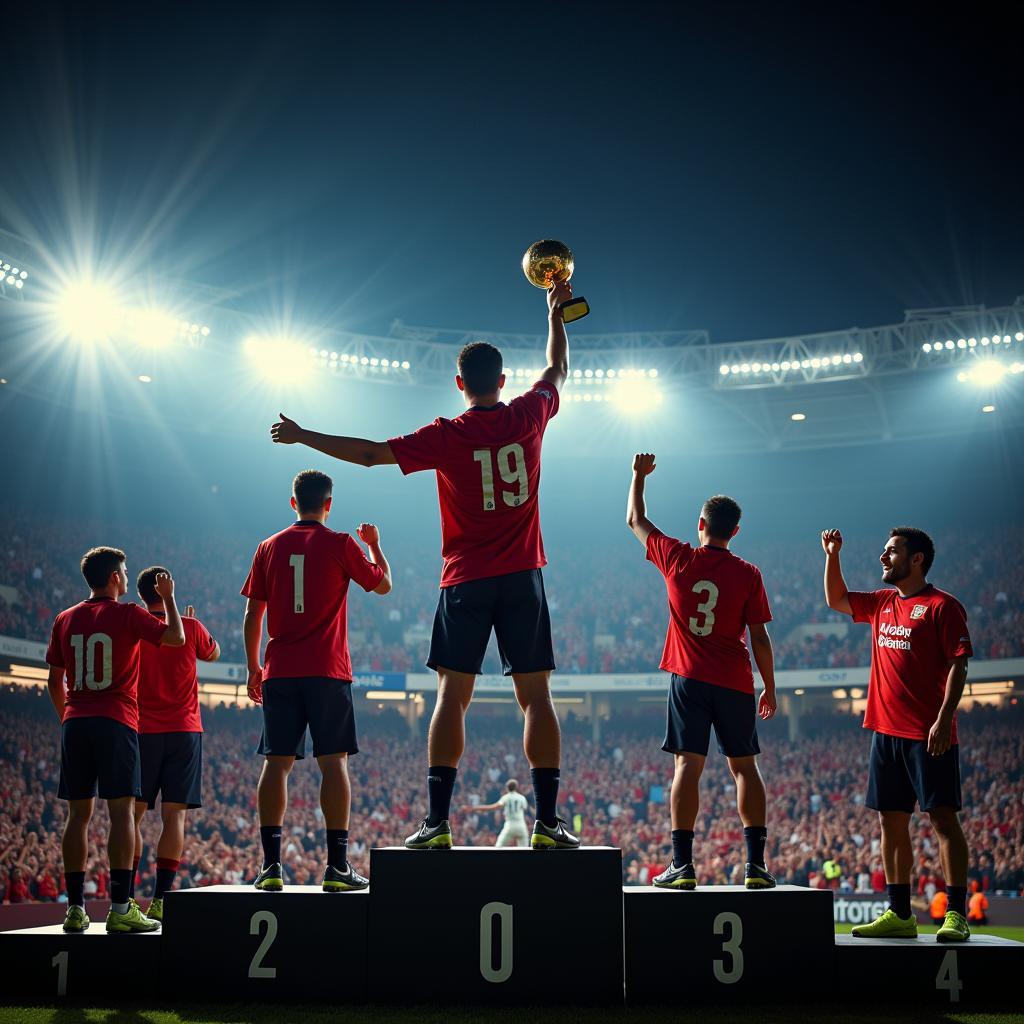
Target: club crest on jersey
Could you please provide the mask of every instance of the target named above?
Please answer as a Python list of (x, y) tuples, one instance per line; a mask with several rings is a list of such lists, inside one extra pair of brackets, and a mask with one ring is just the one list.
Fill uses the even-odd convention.
[(926, 612), (927, 606), (923, 604), (918, 604), (913, 607), (910, 618), (914, 620), (922, 619)]

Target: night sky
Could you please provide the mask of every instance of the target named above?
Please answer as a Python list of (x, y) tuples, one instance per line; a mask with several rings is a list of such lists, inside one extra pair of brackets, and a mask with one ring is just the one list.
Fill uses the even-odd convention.
[(97, 268), (115, 276), (183, 277), (231, 289), (233, 307), (316, 324), (383, 333), (392, 322), (517, 331), (543, 329), (543, 302), (517, 269), (521, 252), (535, 237), (561, 237), (577, 251), (577, 285), (593, 306), (589, 332), (706, 327), (718, 341), (899, 321), (905, 307), (1009, 303), (1024, 290), (1024, 212), (1021, 129), (1024, 124), (1024, 6), (912, 6), (893, 14), (874, 4), (805, 6), (718, 4), (691, 11), (680, 5), (495, 5), (111, 4), (6, 7), (0, 37), (4, 84), (0, 225), (26, 237), (55, 265)]

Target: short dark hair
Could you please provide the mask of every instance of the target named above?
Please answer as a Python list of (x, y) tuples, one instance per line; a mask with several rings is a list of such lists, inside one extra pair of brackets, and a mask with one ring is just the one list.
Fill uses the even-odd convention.
[(503, 371), (503, 362), (501, 353), (496, 347), (486, 342), (479, 341), (468, 344), (461, 351), (457, 359), (458, 371), (469, 395), (486, 395), (492, 393), (498, 389), (500, 377)]
[(922, 564), (923, 574), (927, 575), (934, 561), (935, 551), (934, 543), (929, 535), (924, 531), (914, 527), (900, 526), (890, 530), (889, 538), (898, 537), (905, 539), (907, 551), (910, 556), (920, 553), (924, 555)]
[(156, 576), (161, 573), (169, 573), (169, 570), (161, 566), (152, 566), (143, 570), (137, 577), (137, 592), (147, 606), (159, 603), (160, 599), (155, 587)]
[(717, 495), (709, 498), (704, 504), (701, 511), (701, 516), (704, 520), (707, 530), (712, 537), (725, 540), (731, 538), (739, 523), (742, 515), (741, 509), (737, 502), (729, 496)]
[(299, 472), (293, 480), (293, 492), (299, 512), (304, 514), (318, 511), (323, 508), (328, 498), (332, 496), (333, 482), (329, 476), (322, 472), (311, 469)]
[(126, 556), (122, 550), (111, 547), (96, 547), (87, 551), (81, 559), (80, 566), (83, 576), (92, 590), (98, 590), (103, 588), (108, 584), (111, 574), (119, 570), (121, 564), (125, 562)]

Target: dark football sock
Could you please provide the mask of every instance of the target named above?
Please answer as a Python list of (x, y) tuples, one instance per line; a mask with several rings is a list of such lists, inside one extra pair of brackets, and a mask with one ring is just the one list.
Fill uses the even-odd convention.
[(264, 856), (263, 868), (281, 861), (281, 849), (282, 825), (265, 825), (260, 827), (260, 835)]
[(686, 829), (673, 829), (671, 834), (673, 850), (673, 866), (678, 868), (693, 861), (693, 849), (694, 831)]
[(450, 766), (428, 766), (427, 783), (429, 808), (427, 820), (428, 826), (434, 827), (450, 817), (450, 807), (458, 769)]
[(560, 775), (560, 768), (531, 768), (531, 776), (534, 790), (537, 819), (550, 828), (554, 828), (557, 823), (557, 803)]
[(764, 853), (767, 837), (767, 829), (763, 826), (749, 826), (744, 828), (744, 838), (746, 846), (746, 856), (747, 862), (764, 869), (765, 865)]
[(966, 918), (966, 908), (967, 890), (966, 886), (947, 886), (947, 893), (948, 901), (947, 910), (959, 913)]
[(131, 876), (131, 869), (110, 869), (110, 889), (112, 906), (116, 908), (126, 905), (130, 897), (129, 892)]
[(327, 853), (328, 865), (342, 871), (346, 869), (349, 833), (347, 829), (327, 829)]
[(84, 907), (84, 891), (85, 871), (79, 871), (77, 872), (65, 872), (65, 883), (69, 906), (75, 906)]
[(911, 905), (910, 884), (900, 884), (892, 883), (887, 885), (888, 901), (891, 908), (898, 916), (905, 919), (911, 916)]
[(134, 898), (136, 881), (139, 867), (141, 861), (141, 857), (134, 857), (133, 862), (132, 873), (129, 888), (129, 898)]
[(155, 887), (153, 897), (155, 899), (162, 899), (167, 891), (172, 890), (179, 864), (178, 860), (163, 858), (157, 858), (157, 867)]

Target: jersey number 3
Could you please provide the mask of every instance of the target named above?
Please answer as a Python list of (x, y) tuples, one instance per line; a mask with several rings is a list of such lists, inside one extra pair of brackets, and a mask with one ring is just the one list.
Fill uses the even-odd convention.
[[(502, 489), (501, 498), (506, 506), (517, 507), (525, 503), (529, 496), (529, 484), (523, 449), (519, 443), (513, 443), (499, 449), (496, 456), (498, 472), (504, 484), (517, 484), (515, 491)], [(496, 508), (494, 474), (491, 449), (485, 448), (474, 450), (472, 458), (480, 464), (481, 472), (483, 509), (488, 512)]]
[(712, 633), (715, 621), (714, 609), (718, 601), (719, 595), (719, 589), (712, 581), (702, 580), (693, 585), (692, 592), (699, 595), (705, 595), (705, 599), (697, 605), (696, 612), (701, 616), (702, 620), (695, 616), (688, 618), (688, 628), (693, 634), (702, 638)]

